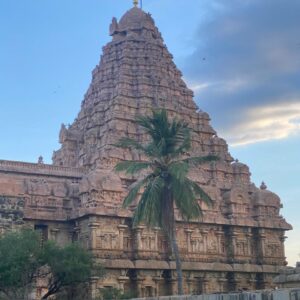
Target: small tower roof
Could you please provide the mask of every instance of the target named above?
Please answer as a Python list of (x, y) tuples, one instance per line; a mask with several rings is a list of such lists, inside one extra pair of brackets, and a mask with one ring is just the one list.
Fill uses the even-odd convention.
[(135, 6), (125, 13), (120, 20), (119, 25), (119, 31), (131, 30), (138, 29), (146, 28), (151, 30), (155, 29), (155, 25), (153, 20), (150, 14), (145, 13), (143, 10)]

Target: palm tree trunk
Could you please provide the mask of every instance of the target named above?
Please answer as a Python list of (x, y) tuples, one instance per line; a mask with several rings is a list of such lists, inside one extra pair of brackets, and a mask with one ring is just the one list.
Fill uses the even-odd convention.
[(165, 214), (163, 218), (164, 222), (163, 221), (164, 228), (168, 237), (170, 246), (171, 246), (172, 252), (175, 257), (176, 269), (177, 275), (178, 291), (178, 295), (183, 295), (183, 282), (182, 267), (178, 246), (176, 236), (176, 224), (174, 212), (174, 201), (171, 193), (169, 189), (165, 189), (165, 198), (163, 212)]
[[(183, 295), (183, 281), (182, 266), (180, 257), (179, 252), (176, 236), (176, 231), (175, 226), (172, 226), (173, 228), (172, 240), (171, 243), (172, 247), (172, 251), (175, 257), (176, 267), (177, 276), (178, 288), (178, 295)], [(175, 221), (174, 224), (175, 225)]]

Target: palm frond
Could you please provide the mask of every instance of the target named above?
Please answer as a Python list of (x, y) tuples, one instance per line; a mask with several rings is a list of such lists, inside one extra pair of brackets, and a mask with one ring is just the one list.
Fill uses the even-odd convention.
[(197, 198), (192, 185), (188, 180), (186, 177), (185, 180), (181, 181), (177, 180), (176, 178), (172, 178), (172, 190), (176, 205), (184, 219), (188, 220), (193, 219), (199, 218), (202, 214), (202, 213), (201, 209), (197, 200)]
[(153, 226), (159, 226), (161, 221), (161, 202), (164, 185), (164, 181), (161, 177), (157, 176), (150, 181), (149, 181), (143, 193), (136, 209), (134, 213), (133, 222), (134, 227), (139, 223), (144, 222), (148, 225)]
[(176, 178), (178, 180), (182, 182), (186, 177), (188, 173), (189, 169), (189, 165), (186, 162), (182, 161), (175, 161), (177, 162), (173, 162), (169, 165), (168, 170), (171, 176)]
[(186, 123), (182, 122), (175, 122), (175, 123), (172, 127), (172, 129), (174, 137), (174, 148), (171, 154), (172, 158), (177, 156), (190, 149), (191, 145), (191, 129), (189, 128), (188, 127)]
[(193, 187), (194, 192), (197, 198), (201, 201), (205, 203), (209, 206), (213, 205), (212, 204), (212, 200), (210, 196), (195, 182), (192, 181), (188, 179)]
[(115, 166), (115, 170), (118, 172), (125, 171), (126, 174), (133, 174), (138, 173), (143, 170), (148, 169), (152, 164), (151, 162), (133, 161), (121, 161)]
[(123, 202), (123, 208), (125, 208), (127, 207), (136, 199), (141, 188), (145, 186), (149, 180), (153, 177), (153, 174), (150, 174), (144, 178), (134, 183), (130, 188), (129, 192), (125, 198)]
[[(211, 155), (200, 157), (194, 157), (181, 159), (181, 155), (190, 149), (191, 145), (191, 130), (185, 122), (174, 119), (169, 122), (165, 109), (153, 111), (152, 116), (139, 116), (137, 119), (137, 124), (142, 127), (145, 133), (149, 135), (150, 139), (149, 143), (143, 145), (137, 141), (127, 138), (121, 139), (117, 145), (118, 147), (135, 149), (147, 156), (150, 162), (130, 161), (120, 162), (115, 168), (116, 171), (124, 171), (129, 174), (134, 174), (143, 170), (152, 169), (152, 173), (145, 178), (137, 182), (133, 185), (124, 201), (123, 206), (126, 207), (132, 203), (139, 195), (139, 191), (143, 188), (143, 192), (140, 198), (134, 213), (133, 220), (134, 226), (141, 222), (145, 222), (148, 226), (162, 226), (162, 216), (168, 212), (164, 211), (164, 193), (166, 188), (170, 191), (175, 202), (184, 219), (188, 220), (201, 217), (202, 212), (199, 203), (199, 199), (210, 205), (212, 201), (205, 191), (195, 182), (191, 181), (188, 177), (189, 168), (209, 162), (218, 160), (217, 156)], [(168, 176), (160, 176), (167, 171)]]
[(184, 151), (188, 150), (190, 147), (190, 130), (187, 126), (187, 124), (181, 121), (174, 120), (170, 123), (168, 120), (167, 114), (165, 110), (156, 110), (158, 111), (153, 111), (153, 115), (151, 117), (143, 116), (139, 116), (137, 119), (138, 124), (144, 129), (146, 133), (150, 135), (152, 141), (152, 145), (155, 145), (156, 149), (156, 156), (160, 156), (164, 157), (169, 156), (176, 156)]
[(122, 138), (115, 144), (112, 145), (119, 148), (124, 148), (126, 149), (131, 148), (136, 150), (145, 151), (145, 149), (143, 145), (137, 141), (134, 140), (130, 138), (128, 138), (124, 137), (126, 138)]

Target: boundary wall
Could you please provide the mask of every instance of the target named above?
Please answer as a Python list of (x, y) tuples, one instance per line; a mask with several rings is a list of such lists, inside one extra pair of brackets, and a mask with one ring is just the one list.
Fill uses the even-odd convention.
[(300, 300), (300, 285), (299, 288), (291, 289), (284, 289), (268, 291), (241, 292), (241, 293), (220, 294), (202, 295), (195, 295), (173, 296), (154, 297), (146, 298), (137, 298), (131, 300)]

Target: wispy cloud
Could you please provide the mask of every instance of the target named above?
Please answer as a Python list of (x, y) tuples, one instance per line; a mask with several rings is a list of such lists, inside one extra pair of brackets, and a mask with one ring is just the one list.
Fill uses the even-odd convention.
[(211, 18), (206, 22), (202, 21), (194, 39), (195, 52), (187, 57), (183, 68), (186, 77), (196, 95), (196, 99), (200, 108), (210, 112), (214, 127), (233, 145), (240, 145), (274, 139), (282, 139), (294, 134), (299, 134), (300, 102), (300, 19), (298, 13), (300, 9), (300, 2), (296, 0), (266, 0), (236, 1), (214, 0), (214, 10), (215, 18)]
[(285, 103), (285, 102), (270, 106), (253, 107), (244, 112), (244, 122), (242, 121), (234, 125), (234, 124), (224, 131), (221, 130), (221, 134), (225, 137), (232, 146), (236, 146), (265, 141), (276, 139), (283, 139), (296, 134), (300, 134), (300, 98), (298, 102)]

